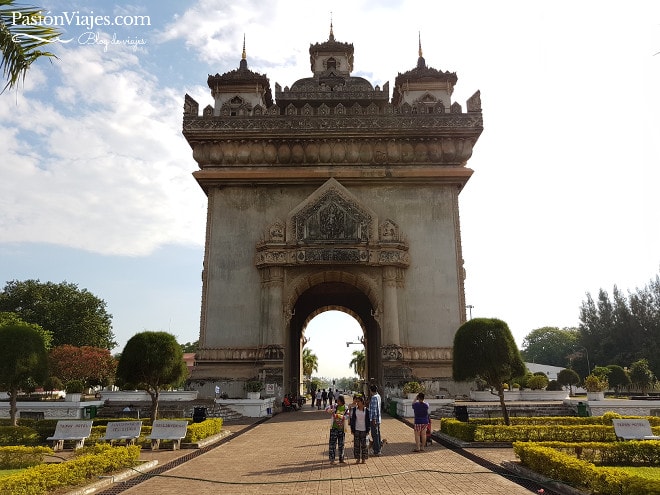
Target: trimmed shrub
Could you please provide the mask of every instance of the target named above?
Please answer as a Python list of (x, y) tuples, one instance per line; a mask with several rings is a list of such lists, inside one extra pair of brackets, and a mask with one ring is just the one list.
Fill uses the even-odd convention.
[(11, 426), (0, 426), (0, 446), (15, 446), (17, 445), (32, 446), (38, 445), (42, 443), (38, 433), (35, 429), (25, 426), (19, 426), (15, 427)]
[(53, 454), (53, 450), (47, 447), (34, 447), (12, 446), (10, 447), (0, 447), (0, 469), (21, 469), (35, 466), (42, 463), (45, 456)]
[[(624, 453), (640, 449), (656, 450), (650, 457), (651, 465), (655, 466), (657, 462), (657, 457), (660, 453), (660, 442), (653, 441), (629, 442), (585, 445), (521, 443), (513, 443), (514, 451), (521, 461), (523, 465), (536, 472), (552, 479), (561, 481), (570, 485), (585, 488), (590, 491), (602, 495), (660, 495), (660, 482), (635, 476), (613, 467), (598, 467), (591, 462), (577, 457), (585, 455), (585, 448), (599, 451), (602, 458), (604, 452), (610, 452), (610, 457), (615, 457), (614, 452)], [(574, 455), (556, 449), (573, 449)], [(646, 444), (644, 446), (631, 444)], [(625, 458), (625, 454), (620, 460)]]
[(20, 473), (0, 478), (0, 494), (25, 495), (43, 495), (60, 488), (80, 484), (90, 480), (98, 476), (124, 468), (135, 466), (139, 463), (140, 448), (136, 446), (122, 447), (111, 447), (106, 444), (99, 444), (92, 447), (86, 447), (74, 459), (57, 464), (43, 464), (27, 469)]

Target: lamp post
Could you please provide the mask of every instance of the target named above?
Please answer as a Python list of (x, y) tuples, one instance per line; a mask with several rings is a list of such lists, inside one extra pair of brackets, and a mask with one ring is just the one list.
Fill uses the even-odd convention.
[(466, 307), (469, 311), (469, 318), (471, 321), (472, 317), (472, 309), (475, 307), (472, 305), (466, 305)]

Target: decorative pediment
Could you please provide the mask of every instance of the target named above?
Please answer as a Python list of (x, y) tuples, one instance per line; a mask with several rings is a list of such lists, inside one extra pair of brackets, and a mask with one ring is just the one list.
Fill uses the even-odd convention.
[(291, 227), (287, 231), (287, 243), (302, 244), (336, 243), (349, 244), (364, 244), (376, 240), (377, 234), (375, 227), (377, 221), (375, 213), (365, 207), (347, 190), (339, 182), (331, 178), (291, 212), (286, 223)]
[(408, 246), (400, 232), (399, 226), (392, 220), (387, 219), (379, 225), (376, 213), (363, 204), (335, 179), (331, 178), (309, 196), (289, 213), (285, 222), (275, 220), (266, 230), (263, 237), (257, 244), (257, 253), (255, 263), (259, 268), (305, 264), (343, 264), (407, 267), (409, 263)]

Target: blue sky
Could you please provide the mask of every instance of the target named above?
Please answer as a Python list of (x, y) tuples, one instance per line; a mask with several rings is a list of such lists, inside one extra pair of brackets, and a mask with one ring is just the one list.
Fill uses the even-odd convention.
[[(655, 1), (613, 2), (443, 1), (333, 2), (331, 7), (320, 2), (286, 1), (109, 2), (100, 1), (40, 2), (54, 19), (73, 19), (64, 26), (63, 42), (52, 46), (59, 59), (35, 63), (20, 89), (0, 95), (0, 283), (31, 278), (76, 283), (106, 300), (120, 346), (138, 330), (169, 330), (183, 342), (198, 339), (206, 198), (190, 174), (197, 168), (181, 130), (183, 98), (189, 92), (203, 107), (213, 102), (205, 78), (237, 68), (245, 33), (249, 67), (284, 86), (309, 75), (308, 44), (327, 40), (331, 8), (336, 39), (355, 45), (355, 73), (381, 86), (416, 64), (419, 32), (427, 65), (458, 73), (454, 101), (461, 103), (481, 89), (485, 128), (468, 165), (476, 171), (460, 196), (467, 302), (474, 306), (473, 316), (496, 316), (508, 322), (519, 344), (531, 330), (544, 326), (576, 326), (584, 293), (615, 286), (625, 290), (645, 285), (660, 269), (660, 138), (660, 3)], [(321, 376), (345, 376), (353, 347), (345, 347), (360, 334), (356, 325), (334, 320), (309, 326), (310, 346), (320, 357)], [(137, 25), (88, 27), (92, 14)]]

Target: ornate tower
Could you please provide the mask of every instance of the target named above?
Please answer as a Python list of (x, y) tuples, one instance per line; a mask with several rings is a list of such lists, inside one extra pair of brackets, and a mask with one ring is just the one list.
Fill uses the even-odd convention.
[(331, 308), (353, 315), (363, 328), (369, 379), (394, 388), (413, 377), (427, 382), (428, 386), (452, 390), (451, 373), (452, 345), (455, 331), (465, 319), (464, 280), (457, 196), (473, 172), (465, 165), (482, 130), (482, 116), (478, 91), (467, 103), (467, 113), (451, 98), (457, 75), (427, 67), (420, 48), (416, 67), (397, 76), (391, 101), (388, 82), (381, 88), (353, 75), (354, 45), (337, 41), (331, 27), (328, 41), (309, 45), (311, 75), (283, 88), (276, 83), (274, 104), (267, 76), (249, 71), (244, 48), (239, 69), (207, 79), (215, 104), (204, 109), (200, 117), (198, 104), (186, 94), (182, 129), (200, 169), (193, 174), (208, 197), (207, 236), (204, 267), (200, 341), (193, 378), (204, 394), (218, 384), (225, 389), (257, 376), (277, 385), (277, 392), (297, 392), (301, 381), (301, 355), (305, 326), (316, 314)]

